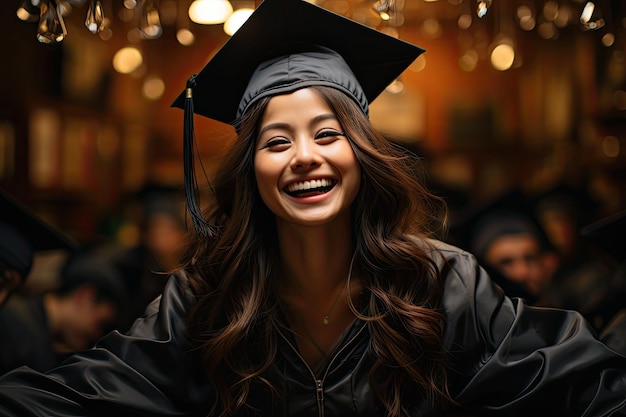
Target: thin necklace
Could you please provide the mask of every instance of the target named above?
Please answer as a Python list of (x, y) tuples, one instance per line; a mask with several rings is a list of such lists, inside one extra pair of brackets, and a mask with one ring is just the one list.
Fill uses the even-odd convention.
[[(316, 306), (312, 306), (323, 316), (323, 324), (327, 327), (330, 323), (330, 316), (336, 306), (338, 302), (345, 290), (349, 287), (352, 273), (353, 265), (355, 259), (356, 251), (352, 257), (350, 262), (348, 274), (346, 282), (346, 286), (341, 290), (335, 299), (329, 310), (325, 313)], [(297, 290), (303, 298), (308, 303), (307, 299), (303, 292), (299, 288)]]

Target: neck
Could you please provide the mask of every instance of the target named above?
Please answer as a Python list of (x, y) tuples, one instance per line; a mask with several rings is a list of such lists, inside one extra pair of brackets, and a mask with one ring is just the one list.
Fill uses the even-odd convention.
[(279, 227), (279, 243), (280, 247), (284, 290), (291, 293), (298, 291), (303, 292), (313, 299), (323, 299), (331, 294), (336, 294), (338, 286), (345, 286), (353, 250), (349, 227), (298, 228), (290, 227)]

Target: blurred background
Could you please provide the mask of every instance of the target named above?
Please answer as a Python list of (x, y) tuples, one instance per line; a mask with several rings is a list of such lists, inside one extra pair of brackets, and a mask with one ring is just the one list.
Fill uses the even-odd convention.
[[(481, 201), (517, 186), (536, 196), (564, 183), (595, 201), (585, 221), (593, 221), (626, 206), (626, 2), (618, 0), (588, 2), (577, 0), (316, 0), (318, 5), (425, 48), (426, 52), (372, 104), (371, 120), (395, 139), (423, 157), (429, 181), (456, 209)], [(199, 70), (240, 24), (259, 1), (175, 0), (9, 0), (0, 2), (0, 57), (0, 186), (82, 244), (111, 239), (132, 246), (141, 239), (141, 197), (148, 187), (182, 189), (182, 110), (169, 107), (183, 90), (188, 77)], [(231, 126), (196, 117), (196, 130), (203, 167), (208, 176), (234, 136)], [(194, 14), (216, 6), (225, 7), (227, 15), (213, 20)]]

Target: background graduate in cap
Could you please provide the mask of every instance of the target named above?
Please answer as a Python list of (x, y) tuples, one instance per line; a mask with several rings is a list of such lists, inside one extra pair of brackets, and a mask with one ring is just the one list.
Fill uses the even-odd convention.
[(0, 311), (0, 373), (26, 365), (38, 371), (45, 371), (59, 364), (65, 357), (89, 347), (105, 333), (120, 325), (116, 322), (122, 310), (128, 306), (129, 299), (122, 276), (112, 263), (87, 249), (82, 249), (72, 253), (65, 261), (58, 272), (54, 285), (43, 293), (29, 292), (14, 294)]
[(534, 213), (548, 236), (559, 257), (559, 266), (555, 272), (550, 286), (544, 294), (544, 300), (546, 304), (562, 308), (579, 310), (596, 328), (600, 331), (615, 312), (613, 307), (617, 289), (611, 281), (610, 261), (602, 251), (581, 236), (581, 228), (595, 220), (599, 219), (598, 212), (600, 205), (586, 192), (584, 187), (571, 185), (566, 183), (559, 183), (541, 192), (535, 193), (530, 200)]
[[(181, 271), (173, 275), (163, 293), (125, 335), (115, 331), (101, 339), (93, 350), (71, 357), (62, 366), (43, 375), (23, 368), (0, 377), (0, 414), (7, 416), (41, 415), (220, 416), (442, 416), (447, 412), (468, 415), (626, 415), (626, 359), (600, 342), (580, 314), (570, 311), (534, 308), (505, 296), (468, 252), (429, 238), (431, 195), (412, 174), (415, 161), (373, 128), (368, 118), (368, 104), (421, 53), (421, 49), (300, 0), (264, 0), (249, 19), (189, 84), (174, 105), (185, 108), (186, 181), (188, 202), (197, 233), (191, 238)], [(233, 124), (239, 136), (210, 183), (205, 204), (200, 203), (193, 163), (193, 117), (195, 113)]]
[(0, 241), (0, 306), (4, 304), (12, 292), (25, 281), (32, 267), (35, 252), (58, 250), (64, 250), (70, 252), (77, 249), (78, 245), (72, 239), (38, 217), (32, 210), (4, 191), (0, 189)]
[(542, 295), (550, 285), (554, 273), (557, 269), (560, 261), (556, 251), (550, 242), (521, 188), (513, 188), (493, 198), (464, 210), (451, 226), (448, 240), (453, 244), (469, 251), (476, 256), (483, 267), (488, 270), (490, 277), (511, 297), (520, 297), (530, 304), (542, 303)]

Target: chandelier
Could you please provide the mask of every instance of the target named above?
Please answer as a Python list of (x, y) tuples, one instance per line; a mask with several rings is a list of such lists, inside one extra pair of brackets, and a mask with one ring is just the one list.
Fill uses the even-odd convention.
[[(190, 21), (201, 25), (224, 24), (224, 30), (228, 35), (232, 35), (253, 11), (253, 7), (242, 7), (235, 10), (229, 0), (195, 0), (189, 3), (181, 1), (157, 2), (157, 0), (123, 0), (123, 10), (119, 14), (119, 18), (123, 20), (130, 20), (138, 16), (137, 26), (143, 39), (157, 39), (163, 34), (163, 28), (161, 22), (163, 14), (168, 11), (168, 15), (185, 14), (178, 6), (188, 3), (187, 14)], [(87, 5), (84, 25), (86, 29), (93, 34), (98, 34), (103, 39), (109, 39), (112, 28), (112, 19), (107, 14), (100, 0), (22, 0), (16, 12), (18, 19), (27, 22), (37, 22), (36, 38), (40, 42), (46, 44), (60, 43), (65, 39), (68, 33), (64, 20), (77, 9)], [(181, 27), (177, 32), (177, 38), (181, 44), (188, 45), (193, 43), (193, 35), (186, 27)]]
[[(344, 12), (351, 8), (353, 15), (374, 16), (373, 20), (363, 23), (376, 26), (387, 25), (382, 30), (392, 31), (403, 24), (418, 24), (425, 36), (435, 38), (442, 32), (442, 17), (429, 14), (429, 6), (454, 8), (454, 13), (445, 15), (447, 19), (454, 15), (459, 33), (465, 32), (477, 22), (491, 19), (494, 23), (494, 31), (489, 53), (493, 67), (502, 71), (519, 66), (520, 59), (516, 51), (516, 31), (528, 32), (535, 31), (540, 37), (548, 40), (558, 38), (559, 32), (574, 23), (583, 31), (596, 31), (603, 28), (602, 42), (607, 48), (615, 44), (614, 23), (618, 16), (612, 16), (612, 0), (587, 1), (578, 0), (367, 0), (293, 0), (298, 1), (309, 1), (330, 9), (340, 5)], [(53, 44), (62, 42), (68, 34), (64, 19), (84, 8), (84, 29), (106, 40), (111, 38), (113, 27), (113, 15), (126, 22), (134, 22), (133, 39), (157, 39), (163, 34), (162, 22), (177, 21), (176, 38), (180, 44), (187, 46), (193, 44), (195, 37), (191, 23), (202, 25), (223, 24), (224, 32), (230, 36), (241, 26), (253, 11), (255, 0), (121, 0), (120, 10), (113, 12), (112, 0), (106, 1), (106, 12), (101, 0), (22, 0), (17, 11), (18, 18), (27, 22), (37, 22), (36, 39), (43, 44)], [(476, 49), (459, 44), (462, 50), (459, 64), (463, 70), (472, 71), (478, 60)], [(235, 2), (244, 2), (244, 7), (232, 7)], [(626, 16), (622, 16), (621, 26), (626, 25)]]

